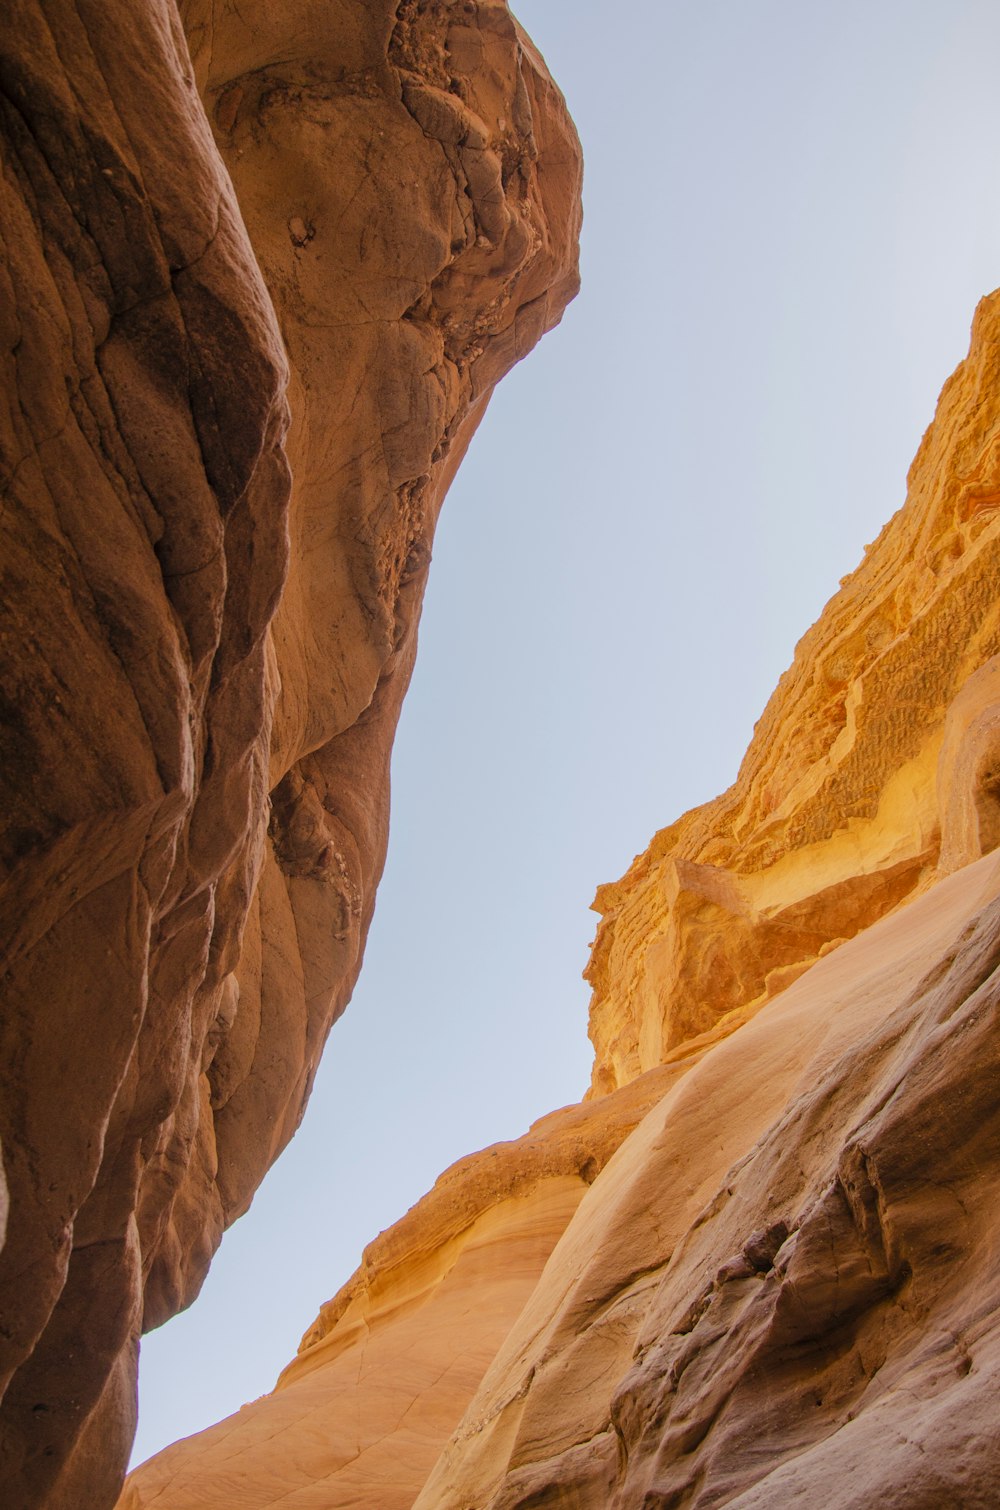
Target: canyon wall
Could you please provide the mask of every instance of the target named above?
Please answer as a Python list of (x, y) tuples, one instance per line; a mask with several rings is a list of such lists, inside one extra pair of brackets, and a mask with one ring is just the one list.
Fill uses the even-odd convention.
[(851, 937), (936, 878), (977, 857), (1000, 840), (999, 747), (993, 721), (1000, 675), (993, 658), (1000, 654), (1000, 459), (996, 389), (1000, 347), (1000, 300), (984, 298), (976, 312), (969, 355), (946, 385), (909, 474), (907, 500), (803, 639), (759, 722), (735, 783), (725, 794), (661, 831), (620, 882), (599, 888), (595, 904), (602, 917), (587, 974), (593, 988), (589, 1031), (595, 1047), (593, 1089), (597, 1093), (624, 1083), (693, 1035), (737, 1024), (843, 939)]
[(575, 290), (581, 155), (560, 94), (502, 0), (455, 7), (442, 0), (100, 4), (92, 0), (13, 0), (0, 41), (0, 93), (5, 149), (0, 218), (3, 341), (2, 683), (2, 1137), (5, 1238), (0, 1254), (0, 1478), (9, 1504), (70, 1510), (115, 1502), (134, 1429), (137, 1336), (194, 1298), (219, 1240), (297, 1126), (328, 1030), (345, 1006), (359, 968), (386, 845), (390, 744), (413, 657), (436, 512), (498, 378), (556, 321)]
[(415, 1510), (609, 1510), (789, 1504), (917, 1510), (995, 1506), (999, 1462), (992, 1416), (1000, 1357), (1000, 1298), (992, 1230), (997, 1181), (1000, 841), (1000, 293), (980, 303), (968, 357), (949, 381), (910, 473), (908, 498), (795, 651), (731, 790), (662, 831), (621, 881), (597, 892), (602, 918), (591, 962), (594, 1083), (585, 1102), (542, 1121), (523, 1143), (487, 1150), (448, 1173), (423, 1204), (367, 1251), (361, 1271), (322, 1313), (274, 1392), (208, 1432), (168, 1449), (129, 1478), (122, 1509), (328, 1504), (413, 1506)]

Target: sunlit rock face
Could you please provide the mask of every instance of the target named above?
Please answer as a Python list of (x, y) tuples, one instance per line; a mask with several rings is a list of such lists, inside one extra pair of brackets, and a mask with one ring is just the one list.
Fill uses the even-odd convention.
[[(355, 1504), (433, 1510), (638, 1510), (789, 1505), (907, 1510), (995, 1506), (1000, 1468), (994, 1409), (1000, 1377), (1000, 1289), (994, 1219), (1000, 1184), (1000, 820), (1000, 615), (998, 609), (1000, 295), (979, 306), (969, 358), (949, 382), (911, 473), (909, 498), (806, 638), (764, 715), (734, 789), (661, 833), (621, 883), (598, 894), (605, 915), (592, 964), (597, 1069), (591, 1097), (541, 1123), (525, 1141), (458, 1165), (392, 1234), (369, 1249), (361, 1272), (324, 1312), (274, 1394), (140, 1468), (126, 1487), (126, 1510)], [(489, 1211), (475, 1194), (496, 1160)], [(618, 1127), (593, 1155), (600, 1126)], [(545, 1170), (518, 1185), (515, 1169)]]
[(0, 37), (5, 176), (0, 198), (0, 318), (4, 323), (2, 788), (3, 1094), (0, 1122), (9, 1213), (0, 1261), (0, 1475), (5, 1503), (73, 1510), (115, 1502), (133, 1430), (136, 1338), (195, 1296), (216, 1245), (298, 1124), (327, 1031), (346, 1003), (358, 970), (386, 845), (389, 746), (409, 675), (436, 511), (497, 380), (558, 318), (575, 289), (581, 157), (561, 97), (505, 6), (346, 0), (128, 5), (87, 0), (15, 0)]
[(128, 1478), (120, 1510), (140, 1510), (153, 1503), (176, 1510), (235, 1505), (254, 1510), (315, 1505), (319, 1485), (327, 1503), (383, 1510), (409, 1510), (433, 1467), (444, 1440), (457, 1427), (490, 1362), (533, 1291), (545, 1263), (584, 1195), (619, 1144), (663, 1094), (678, 1072), (662, 1067), (598, 1103), (566, 1108), (543, 1119), (520, 1141), (488, 1148), (453, 1166), (403, 1219), (368, 1247), (360, 1270), (322, 1310), (273, 1392), (207, 1431), (160, 1453)]
[(589, 1031), (595, 1047), (593, 1093), (602, 1094), (647, 1069), (695, 1034), (731, 1030), (829, 951), (941, 876), (992, 849), (1000, 839), (1000, 673), (992, 660), (1000, 653), (1000, 443), (997, 436), (997, 372), (1000, 365), (1000, 295), (982, 300), (976, 314), (969, 356), (950, 379), (911, 469), (907, 500), (803, 639), (764, 713), (732, 789), (660, 832), (620, 882), (599, 888), (595, 906), (602, 916), (588, 972), (593, 991)]
[(1000, 1305), (994, 1227), (998, 1180), (997, 1013), (1000, 996), (1000, 859), (991, 855), (950, 877), (832, 953), (684, 1074), (623, 1146), (588, 1192), (416, 1502), (415, 1510), (575, 1505), (587, 1510), (811, 1504), (836, 1507), (987, 1506), (995, 1501), (999, 1461), (993, 1418), (1000, 1363)]

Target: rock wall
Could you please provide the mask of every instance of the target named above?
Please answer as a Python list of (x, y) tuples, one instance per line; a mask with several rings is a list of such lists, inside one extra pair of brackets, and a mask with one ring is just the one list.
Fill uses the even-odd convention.
[(992, 848), (1000, 837), (995, 714), (1000, 627), (1000, 453), (996, 424), (1000, 331), (1000, 295), (991, 295), (977, 308), (969, 354), (946, 385), (909, 475), (908, 499), (803, 639), (758, 724), (736, 781), (729, 791), (660, 832), (620, 882), (599, 888), (594, 906), (603, 915), (587, 973), (593, 989), (589, 1031), (595, 1047), (593, 1094), (625, 1083), (695, 1034), (739, 1023), (823, 955), (950, 870)]
[(389, 747), (409, 674), (436, 512), (496, 381), (558, 318), (575, 289), (581, 159), (560, 95), (502, 0), (462, 8), (410, 0), (110, 4), (84, 0), (13, 0), (0, 41), (0, 100), (5, 158), (0, 217), (4, 381), (0, 814), (4, 1095), (0, 1123), (9, 1213), (0, 1261), (0, 1475), (11, 1504), (71, 1509), (115, 1502), (134, 1427), (136, 1338), (194, 1297), (216, 1246), (298, 1124), (328, 1029), (345, 1006), (358, 970), (386, 846)]
[(995, 1503), (998, 1456), (992, 1420), (1000, 1345), (992, 1225), (997, 1176), (996, 1020), (1000, 996), (1000, 861), (989, 855), (841, 946), (684, 1075), (620, 1150), (586, 1196), (415, 1504), (413, 1510), (502, 1510), (568, 1503), (582, 1510), (811, 1504), (835, 1507), (987, 1506)]
[(597, 893), (603, 918), (591, 964), (596, 1095), (660, 1062), (686, 1070), (593, 1184), (414, 1505), (414, 1510), (504, 1510), (562, 1503), (586, 1510), (807, 1503), (835, 1507), (993, 1505), (998, 1465), (990, 1416), (1000, 1336), (991, 1215), (998, 1172), (995, 1037), (1000, 995), (1000, 862), (996, 857), (996, 769), (1000, 732), (997, 379), (1000, 368), (1000, 294), (977, 309), (969, 355), (946, 386), (910, 474), (908, 500), (804, 639), (762, 718), (733, 789), (661, 833), (620, 884)]
[(444, 1440), (457, 1427), (490, 1362), (534, 1289), (546, 1261), (584, 1195), (613, 1152), (663, 1094), (676, 1072), (659, 1068), (598, 1103), (555, 1111), (515, 1143), (497, 1145), (462, 1161), (442, 1176), (428, 1196), (366, 1249), (360, 1269), (319, 1315), (273, 1392), (187, 1443), (160, 1453), (128, 1478), (121, 1510), (138, 1510), (153, 1502), (179, 1510), (210, 1504), (262, 1509), (312, 1505), (319, 1484), (328, 1503), (382, 1510), (408, 1510), (433, 1467)]
[[(410, 1410), (423, 1426), (420, 1461), (411, 1456), (397, 1502), (417, 1510), (620, 1510), (811, 1504), (842, 1510), (995, 1506), (1000, 1465), (992, 1414), (1000, 1369), (1000, 1300), (992, 1220), (999, 1181), (1000, 864), (997, 798), (1000, 751), (1000, 611), (998, 607), (1000, 294), (979, 305), (969, 356), (949, 382), (911, 472), (909, 498), (804, 640), (762, 719), (733, 789), (661, 833), (622, 881), (597, 893), (603, 916), (591, 965), (596, 1072), (590, 1098), (541, 1125), (551, 1137), (647, 1095), (655, 1103), (588, 1185), (569, 1183), (558, 1216), (533, 1192), (547, 1236), (515, 1296), (504, 1258), (517, 1265), (523, 1231), (510, 1218), (511, 1175), (498, 1181), (474, 1305), (448, 1312), (448, 1357), (474, 1356), (461, 1423), (450, 1425), (461, 1391), (437, 1415), (424, 1373), (406, 1380), (416, 1316), (395, 1284), (405, 1267), (391, 1235), (320, 1322), (276, 1392), (218, 1428), (167, 1450), (130, 1479), (123, 1507), (220, 1507), (231, 1501), (232, 1442), (245, 1454), (247, 1504), (309, 1505), (316, 1482), (289, 1417), (293, 1391), (317, 1409), (310, 1429), (333, 1441), (348, 1358), (380, 1292), (378, 1363), (345, 1393), (374, 1434), (383, 1389), (404, 1409), (383, 1439), (354, 1446), (348, 1503), (389, 1505)], [(422, 1223), (418, 1206), (398, 1232), (429, 1231), (417, 1271), (437, 1275), (453, 1254), (448, 1220)], [(463, 1211), (463, 1185), (446, 1179), (427, 1200)], [(505, 1335), (476, 1387), (471, 1380), (499, 1331)]]

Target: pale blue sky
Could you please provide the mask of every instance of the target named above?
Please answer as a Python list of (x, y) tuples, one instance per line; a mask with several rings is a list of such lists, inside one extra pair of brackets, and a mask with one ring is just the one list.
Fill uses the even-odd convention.
[(597, 883), (617, 877), (658, 828), (731, 782), (757, 717), (799, 638), (904, 496), (905, 474), (944, 379), (965, 352), (975, 300), (1000, 281), (1000, 8), (980, 0), (631, 0), (522, 0), (514, 6), (565, 91), (583, 140), (587, 169), (582, 293), (563, 323), (501, 387), (444, 509), (425, 608), (418, 667), (397, 738), (390, 851), (361, 985), (330, 1040), (303, 1129), (225, 1242), (198, 1304), (144, 1342), (136, 1461), (267, 1390), (321, 1304), (354, 1270), (364, 1244), (422, 1195), (445, 1165), (581, 1095), (590, 1076), (583, 969), (595, 919), (588, 909)]

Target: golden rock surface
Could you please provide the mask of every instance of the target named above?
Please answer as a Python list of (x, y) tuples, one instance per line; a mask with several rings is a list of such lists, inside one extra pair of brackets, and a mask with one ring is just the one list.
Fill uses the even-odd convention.
[[(3, 950), (0, 1230), (0, 1486), (17, 1510), (102, 1510), (116, 1501), (132, 1432), (137, 1335), (194, 1297), (218, 1240), (297, 1126), (322, 1046), (358, 971), (386, 843), (389, 746), (411, 667), (432, 531), (442, 497), (497, 380), (557, 318), (576, 287), (580, 153), (561, 97), (503, 1), (265, 0), (14, 0), (3, 36), (0, 316), (4, 323), (0, 904)], [(597, 893), (602, 919), (590, 968), (595, 1069), (591, 1098), (460, 1164), (368, 1251), (356, 1277), (326, 1306), (273, 1393), (138, 1470), (120, 1500), (130, 1510), (368, 1507), (372, 1510), (604, 1510), (792, 1504), (915, 1510), (996, 1505), (1000, 1306), (994, 1227), (1000, 1172), (1000, 560), (1000, 294), (977, 310), (969, 356), (949, 382), (911, 472), (908, 500), (796, 650), (730, 791), (662, 831), (621, 881)]]
[(663, 1094), (678, 1072), (660, 1067), (611, 1097), (552, 1113), (514, 1143), (496, 1145), (458, 1163), (402, 1220), (367, 1247), (361, 1268), (322, 1311), (273, 1391), (208, 1431), (161, 1452), (131, 1475), (120, 1503), (123, 1510), (140, 1510), (151, 1503), (186, 1510), (203, 1505), (304, 1508), (321, 1502), (383, 1510), (408, 1510), (433, 1467), (443, 1442), (458, 1425), (483, 1375), (538, 1281), (546, 1261), (581, 1200), (615, 1149)]
[(1000, 738), (995, 658), (1000, 652), (1000, 443), (996, 423), (996, 387), (1000, 356), (1000, 295), (991, 295), (976, 310), (969, 355), (948, 381), (909, 474), (908, 498), (802, 640), (759, 722), (735, 783), (726, 793), (662, 830), (619, 882), (599, 887), (594, 905), (602, 916), (586, 976), (593, 988), (589, 1030), (595, 1049), (592, 1094), (602, 1094), (649, 1068), (689, 1037), (770, 1000), (819, 958), (948, 872), (991, 849), (1000, 838)]
[(683, 1075), (622, 1147), (586, 1195), (415, 1504), (413, 1510), (500, 1510), (565, 1503), (587, 1510), (625, 1510), (648, 1505), (714, 1505), (987, 1506), (995, 1494), (1000, 1455), (992, 1422), (1000, 1365), (1000, 1289), (995, 1266), (994, 1210), (1000, 1171), (996, 1155), (1000, 933), (1000, 859), (993, 854), (959, 871), (829, 955)]

